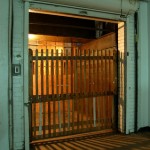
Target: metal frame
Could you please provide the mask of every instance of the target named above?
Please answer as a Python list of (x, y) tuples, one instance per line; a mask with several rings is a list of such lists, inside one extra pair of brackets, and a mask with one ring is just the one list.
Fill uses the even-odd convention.
[(30, 145), (29, 132), (30, 132), (29, 128), (28, 124), (29, 126), (29, 98), (28, 100), (29, 92), (29, 70), (28, 61), (29, 63), (28, 53), (27, 48), (28, 50), (28, 39), (29, 27), (28, 29), (29, 21), (29, 3), (27, 2), (25, 2), (24, 7), (24, 38), (23, 36), (24, 40), (24, 73), (23, 71), (24, 77), (24, 87), (23, 91), (24, 95), (24, 104), (25, 108), (24, 106), (25, 126), (25, 150), (29, 150), (30, 149)]

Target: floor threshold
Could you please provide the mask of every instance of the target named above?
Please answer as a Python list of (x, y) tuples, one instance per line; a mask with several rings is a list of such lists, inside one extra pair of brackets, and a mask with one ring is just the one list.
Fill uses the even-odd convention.
[(58, 137), (45, 139), (41, 140), (32, 141), (30, 144), (47, 143), (46, 142), (60, 141), (63, 140), (63, 141), (68, 140), (75, 139), (73, 140), (77, 139), (88, 138), (91, 136), (92, 137), (99, 135), (103, 135), (101, 136), (114, 133), (115, 132), (111, 129), (105, 129), (107, 130), (98, 131), (90, 132), (79, 134), (77, 134), (65, 136)]

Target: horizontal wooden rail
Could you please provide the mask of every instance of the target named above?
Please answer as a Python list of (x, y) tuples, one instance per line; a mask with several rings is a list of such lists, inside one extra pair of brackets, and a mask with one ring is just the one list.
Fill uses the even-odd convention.
[[(60, 95), (56, 94), (42, 95), (38, 95), (38, 97), (37, 99), (37, 95), (34, 95), (30, 96), (30, 102), (34, 103), (45, 102), (56, 100), (55, 101), (63, 100), (67, 100), (76, 98), (80, 99), (93, 97), (106, 96), (112, 96), (115, 94), (113, 93), (115, 92), (111, 91), (106, 92), (106, 91), (102, 93), (86, 93), (88, 94), (82, 93), (66, 94), (58, 94)], [(59, 100), (58, 98), (59, 96)]]
[[(63, 60), (61, 59), (66, 60), (92, 60), (95, 59), (93, 60), (102, 59), (110, 59), (111, 60), (112, 59), (113, 61), (114, 57), (112, 56), (38, 56), (38, 60), (48, 60), (46, 59), (51, 60)], [(36, 60), (36, 56), (34, 56), (33, 55), (32, 60)]]

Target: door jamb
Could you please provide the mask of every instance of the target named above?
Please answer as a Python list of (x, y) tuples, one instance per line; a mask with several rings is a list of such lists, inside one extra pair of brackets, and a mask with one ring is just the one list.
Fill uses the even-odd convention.
[(24, 7), (24, 32), (23, 37), (24, 41), (23, 45), (24, 63), (24, 73), (23, 71), (24, 79), (24, 90), (23, 88), (24, 92), (24, 111), (25, 121), (24, 125), (25, 135), (25, 150), (29, 150), (30, 149), (29, 144), (30, 146), (29, 135), (29, 97), (28, 99), (29, 91), (29, 84), (28, 80), (29, 82), (28, 63), (28, 49), (27, 51), (28, 47), (28, 40), (29, 24), (29, 2), (25, 2)]

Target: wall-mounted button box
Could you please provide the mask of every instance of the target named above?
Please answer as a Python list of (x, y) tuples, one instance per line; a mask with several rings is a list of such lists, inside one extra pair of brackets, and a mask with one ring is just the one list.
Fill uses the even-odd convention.
[(16, 76), (21, 75), (21, 65), (19, 64), (13, 64), (12, 70), (13, 76)]

